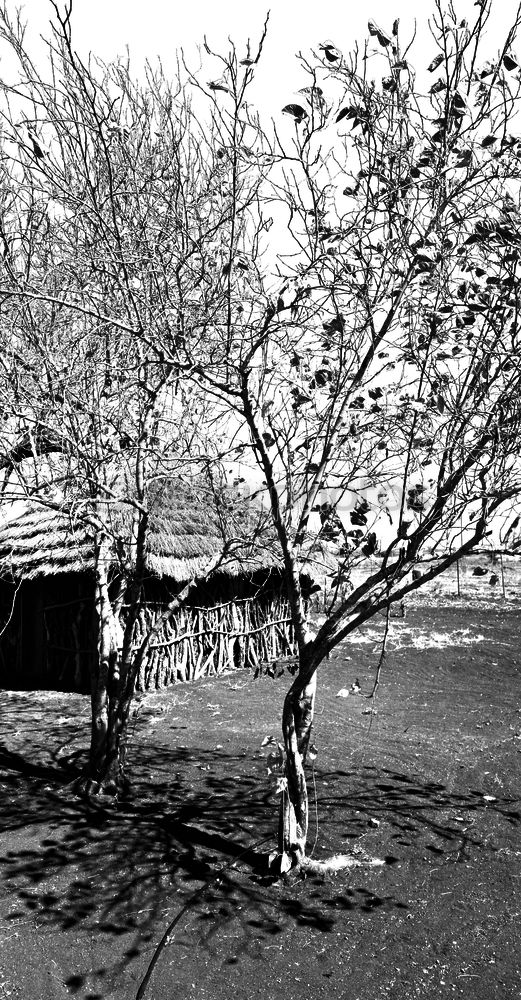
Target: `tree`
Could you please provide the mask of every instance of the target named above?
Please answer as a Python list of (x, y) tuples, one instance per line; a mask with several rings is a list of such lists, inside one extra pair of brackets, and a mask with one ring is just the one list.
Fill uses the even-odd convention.
[[(76, 467), (82, 454), (95, 512), (108, 497), (104, 468), (122, 448), (113, 448), (105, 430), (131, 418), (132, 455), (156, 462), (152, 426), (188, 407), (199, 429), (190, 442), (163, 434), (176, 461), (236, 459), (259, 472), (285, 569), (298, 653), (297, 672), (284, 700), (279, 855), (281, 869), (305, 862), (308, 809), (304, 766), (310, 743), (318, 667), (348, 634), (452, 564), (486, 537), (496, 517), (515, 502), (521, 487), (519, 459), (521, 379), (518, 281), (521, 141), (512, 132), (519, 103), (519, 73), (513, 48), (521, 12), (494, 60), (482, 55), (493, 0), (478, 0), (473, 24), (436, 0), (432, 22), (433, 59), (416, 74), (396, 21), (389, 32), (369, 21), (369, 40), (346, 59), (330, 41), (301, 63), (305, 85), (269, 129), (252, 109), (249, 96), (266, 29), (255, 52), (204, 53), (219, 67), (208, 83), (190, 72), (173, 89), (149, 67), (144, 87), (132, 81), (126, 64), (81, 63), (70, 38), (70, 7), (56, 15), (49, 82), (44, 81), (26, 53), (21, 27), (0, 16), (1, 34), (22, 60), (23, 81), (4, 89), (4, 191), (16, 193), (3, 207), (3, 311), (27, 334), (30, 385), (52, 338), (56, 336), (48, 426), (62, 428), (63, 358), (69, 358), (71, 330), (81, 376), (94, 346), (99, 367), (89, 381), (94, 398), (97, 448), (70, 446)], [(325, 618), (315, 635), (310, 628), (300, 580), (311, 555), (324, 538), (337, 554)], [(24, 387), (18, 416), (28, 414), (34, 441), (43, 440), (41, 401)], [(124, 497), (144, 538), (147, 514), (145, 486)], [(427, 548), (439, 558), (425, 574), (412, 573)], [(69, 407), (81, 427), (78, 390)], [(354, 568), (366, 571), (356, 588), (350, 583)], [(16, 364), (6, 384), (15, 385), (23, 366)], [(128, 578), (139, 593), (139, 571)], [(108, 420), (106, 398), (118, 416)], [(131, 382), (132, 358), (140, 375)]]
[[(3, 350), (0, 365), (0, 395), (5, 418), (1, 434), (4, 499), (23, 496), (31, 503), (51, 507), (87, 529), (94, 545), (98, 648), (97, 667), (92, 680), (92, 733), (89, 765), (84, 784), (88, 792), (116, 794), (125, 786), (124, 747), (131, 700), (140, 665), (163, 619), (136, 645), (135, 628), (142, 601), (148, 535), (164, 479), (196, 480), (216, 507), (223, 545), (209, 560), (204, 575), (238, 552), (237, 515), (230, 516), (220, 481), (221, 439), (193, 378), (187, 391), (187, 375), (198, 365), (186, 364), (182, 348), (185, 322), (204, 326), (219, 304), (220, 288), (207, 280), (231, 221), (215, 212), (210, 194), (215, 173), (210, 136), (205, 136), (179, 79), (169, 85), (160, 69), (147, 68), (144, 84), (132, 78), (128, 61), (107, 66), (92, 57), (85, 65), (72, 47), (70, 3), (62, 11), (53, 3), (54, 23), (48, 45), (48, 64), (40, 70), (27, 50), (22, 21), (11, 18), (6, 4), (0, 11), (0, 40), (18, 56), (20, 79), (2, 83), (2, 140), (0, 238), (3, 249), (0, 278)], [(192, 580), (164, 613), (171, 614), (198, 581)]]
[[(290, 128), (276, 122), (273, 138), (256, 129), (256, 162), (269, 163), (246, 229), (248, 271), (237, 269), (237, 248), (230, 244), (230, 261), (236, 261), (227, 289), (231, 323), (224, 353), (207, 356), (201, 380), (226, 415), (233, 414), (236, 446), (259, 466), (283, 557), (298, 651), (298, 670), (284, 701), (279, 862), (282, 870), (305, 861), (308, 809), (304, 767), (311, 733), (318, 668), (334, 647), (359, 626), (430, 580), (488, 536), (495, 517), (512, 505), (520, 493), (521, 374), (518, 273), (520, 252), (520, 138), (512, 132), (520, 98), (519, 64), (512, 48), (521, 19), (519, 10), (501, 51), (492, 59), (484, 60), (485, 27), (493, 12), (492, 0), (479, 0), (472, 24), (436, 0), (431, 25), (433, 61), (414, 72), (410, 45), (403, 46), (397, 21), (389, 32), (370, 22), (367, 45), (346, 58), (330, 42), (320, 46), (318, 56), (300, 61), (308, 80), (295, 102), (281, 108)], [(242, 211), (233, 193), (247, 159), (233, 129), (247, 118), (241, 103), (241, 62), (234, 51), (226, 58), (212, 117), (227, 133), (230, 211)], [(302, 596), (299, 577), (317, 537), (336, 541), (338, 559), (324, 621), (313, 635)], [(425, 573), (411, 572), (428, 548), (439, 557)], [(356, 587), (350, 582), (355, 566), (366, 575)], [(187, 365), (196, 357), (187, 337), (184, 345)], [(379, 555), (377, 569), (366, 557)]]

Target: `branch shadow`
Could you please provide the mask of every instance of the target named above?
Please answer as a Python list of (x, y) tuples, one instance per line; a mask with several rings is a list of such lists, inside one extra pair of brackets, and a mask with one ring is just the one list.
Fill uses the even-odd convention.
[(1, 817), (0, 892), (6, 924), (21, 933), (28, 925), (63, 936), (65, 953), (70, 934), (80, 933), (95, 941), (106, 940), (97, 970), (69, 966), (63, 982), (74, 996), (102, 997), (109, 984), (118, 982), (125, 971), (135, 979), (146, 969), (152, 950), (172, 916), (184, 907), (196, 929), (197, 947), (212, 955), (228, 926), (234, 932), (233, 962), (257, 954), (263, 945), (292, 926), (330, 935), (344, 910), (367, 912), (376, 907), (404, 908), (398, 899), (354, 892), (331, 904), (332, 883), (323, 878), (277, 881), (266, 876), (267, 853), (274, 843), (276, 802), (265, 782), (265, 761), (237, 751), (163, 746), (158, 742), (139, 746), (131, 761), (132, 795), (110, 810), (78, 799), (70, 786), (86, 762), (85, 733), (76, 712), (63, 716), (63, 701), (45, 701), (45, 728), (42, 724), (38, 698), (13, 695), (1, 724), (7, 735), (0, 745), (0, 784), (3, 802)]
[[(0, 821), (3, 849), (0, 858), (0, 895), (7, 903), (5, 923), (21, 930), (28, 922), (63, 936), (65, 954), (71, 933), (81, 933), (91, 940), (100, 964), (94, 969), (74, 958), (64, 961), (64, 983), (71, 994), (97, 1000), (116, 984), (135, 984), (144, 975), (155, 946), (173, 917), (185, 908), (183, 922), (191, 925), (190, 947), (211, 956), (230, 946), (226, 934), (234, 940), (230, 963), (258, 959), (262, 949), (292, 929), (328, 936), (347, 919), (372, 920), (376, 913), (406, 913), (408, 905), (401, 896), (398, 877), (382, 892), (378, 876), (356, 870), (344, 876), (340, 893), (338, 879), (320, 876), (275, 882), (265, 876), (266, 851), (273, 845), (275, 801), (265, 782), (265, 759), (228, 749), (203, 746), (170, 748), (157, 739), (138, 745), (131, 762), (133, 795), (110, 811), (75, 798), (69, 786), (86, 761), (85, 735), (76, 713), (63, 717), (63, 704), (46, 704), (45, 732), (33, 724), (39, 710), (35, 699), (11, 698), (6, 738), (0, 746), (0, 782), (3, 804)], [(442, 784), (421, 780), (399, 771), (367, 765), (352, 771), (317, 772), (319, 823), (336, 846), (343, 837), (350, 845), (371, 833), (371, 851), (381, 846), (387, 866), (423, 850), (443, 864), (464, 859), (471, 850), (492, 850), (485, 821), (492, 817), (518, 835), (521, 816), (515, 800), (505, 798), (486, 803), (479, 791), (451, 792)], [(49, 734), (59, 731), (59, 739), (52, 743)]]
[[(386, 855), (388, 864), (397, 861), (407, 853), (403, 848), (425, 851), (447, 862), (468, 860), (472, 851), (495, 852), (517, 846), (521, 821), (521, 799), (508, 796), (487, 796), (478, 789), (468, 788), (464, 791), (449, 790), (443, 783), (423, 780), (397, 770), (366, 764), (355, 770), (318, 773), (317, 784), (321, 807), (320, 820), (337, 837), (341, 826), (340, 836), (347, 841), (357, 840), (371, 832), (372, 841), (395, 845), (397, 855)], [(351, 811), (347, 825), (345, 821), (345, 799), (342, 788), (347, 783), (350, 789), (349, 796)], [(324, 779), (327, 783), (327, 792), (320, 787)], [(501, 840), (502, 847), (495, 846), (495, 840)], [(333, 790), (336, 784), (340, 786), (338, 793)]]

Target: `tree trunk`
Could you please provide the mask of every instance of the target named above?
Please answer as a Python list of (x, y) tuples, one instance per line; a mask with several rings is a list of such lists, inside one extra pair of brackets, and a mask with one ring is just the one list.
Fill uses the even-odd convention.
[(108, 570), (109, 560), (107, 539), (103, 539), (97, 544), (96, 561), (96, 593), (95, 600), (98, 624), (98, 654), (91, 681), (91, 742), (86, 776), (80, 781), (80, 789), (89, 795), (106, 794), (116, 796), (127, 787), (124, 769), (124, 747), (129, 711), (129, 706), (122, 690), (120, 643), (122, 632), (118, 615), (114, 613), (108, 586)]
[(281, 794), (279, 821), (279, 853), (281, 857), (281, 871), (298, 864), (305, 858), (308, 824), (308, 797), (304, 766), (312, 730), (317, 679), (316, 666), (301, 664), (298, 675), (288, 691), (284, 702), (282, 724), (285, 752), (285, 787)]
[[(128, 787), (124, 766), (124, 753), (128, 714), (122, 716), (121, 707), (117, 695), (111, 697), (101, 680), (100, 684), (93, 682), (91, 740), (87, 773), (82, 785), (84, 791), (89, 795), (105, 794), (116, 797)], [(114, 673), (118, 670), (114, 664)]]

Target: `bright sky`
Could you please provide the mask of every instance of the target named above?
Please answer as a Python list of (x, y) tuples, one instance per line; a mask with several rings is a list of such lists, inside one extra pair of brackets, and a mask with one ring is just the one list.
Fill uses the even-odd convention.
[[(417, 52), (429, 62), (435, 50), (428, 33), (427, 20), (434, 8), (434, 0), (369, 0), (365, 3), (348, 0), (252, 0), (187, 0), (181, 3), (173, 0), (73, 0), (73, 30), (76, 46), (82, 54), (92, 51), (107, 61), (122, 53), (128, 43), (136, 72), (145, 60), (161, 56), (166, 70), (175, 70), (175, 52), (182, 46), (190, 66), (196, 68), (198, 61), (197, 46), (206, 34), (209, 44), (215, 49), (222, 49), (230, 35), (240, 50), (249, 37), (254, 41), (259, 38), (267, 11), (271, 5), (269, 30), (263, 62), (258, 75), (256, 101), (272, 114), (291, 100), (295, 91), (306, 82), (299, 74), (294, 56), (297, 51), (307, 53), (321, 42), (331, 41), (343, 51), (348, 51), (356, 40), (363, 40), (367, 33), (367, 19), (371, 18), (386, 31), (390, 32), (394, 18), (401, 18), (402, 43), (411, 37), (417, 20)], [(499, 48), (504, 28), (511, 22), (519, 0), (495, 0), (494, 12), (488, 27), (491, 55)], [(46, 32), (52, 6), (45, 0), (26, 0), (21, 5), (31, 33)], [(458, 16), (474, 19), (477, 11), (475, 0), (454, 0)], [(7, 0), (14, 12), (20, 0)]]
[[(199, 62), (198, 49), (205, 35), (213, 50), (226, 52), (228, 36), (233, 39), (241, 56), (246, 55), (246, 41), (258, 42), (270, 3), (271, 11), (267, 40), (252, 96), (259, 107), (280, 121), (281, 107), (295, 100), (298, 89), (308, 83), (294, 56), (300, 51), (307, 55), (322, 42), (331, 41), (344, 53), (349, 52), (356, 41), (363, 42), (367, 35), (367, 24), (369, 17), (389, 34), (394, 18), (400, 18), (402, 47), (411, 40), (416, 29), (414, 67), (425, 69), (437, 51), (429, 35), (428, 20), (434, 9), (434, 0), (369, 0), (321, 0), (202, 0), (93, 0), (73, 0), (73, 39), (76, 48), (84, 58), (90, 50), (107, 62), (123, 53), (128, 45), (134, 70), (138, 75), (143, 62), (160, 56), (167, 75), (175, 75), (177, 50), (183, 48), (189, 67), (196, 70)], [(27, 41), (32, 52), (38, 51), (38, 34), (47, 34), (52, 8), (48, 0), (6, 0), (13, 12), (21, 2), (29, 30)], [(501, 45), (518, 7), (518, 0), (494, 0), (493, 14), (487, 28), (488, 50), (483, 57), (493, 57)], [(459, 18), (474, 21), (478, 10), (475, 0), (453, 0)], [(201, 80), (215, 79), (219, 74), (204, 68)], [(4, 74), (9, 59), (4, 53)]]

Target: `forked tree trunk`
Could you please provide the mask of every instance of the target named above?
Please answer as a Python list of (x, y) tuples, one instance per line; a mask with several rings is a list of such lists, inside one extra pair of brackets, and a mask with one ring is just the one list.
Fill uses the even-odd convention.
[[(129, 715), (135, 688), (136, 679), (152, 640), (159, 634), (162, 625), (177, 607), (181, 605), (197, 582), (219, 566), (226, 554), (225, 548), (199, 577), (194, 577), (170, 603), (148, 633), (137, 650), (133, 648), (134, 628), (140, 607), (144, 566), (144, 558), (148, 518), (141, 515), (136, 533), (135, 562), (131, 577), (120, 579), (119, 597), (112, 601), (109, 592), (110, 541), (102, 537), (98, 538), (96, 548), (96, 608), (98, 623), (98, 653), (96, 666), (93, 671), (91, 694), (92, 710), (90, 755), (86, 774), (79, 784), (79, 790), (88, 795), (106, 794), (116, 796), (127, 789), (129, 784), (125, 771), (125, 755)], [(123, 629), (119, 620), (123, 595), (128, 596)]]
[(80, 784), (80, 789), (89, 795), (106, 794), (116, 796), (125, 789), (127, 784), (124, 771), (124, 748), (129, 710), (124, 694), (120, 648), (122, 634), (118, 616), (115, 612), (109, 595), (108, 580), (108, 543), (103, 538), (97, 547), (96, 570), (96, 590), (95, 601), (98, 624), (97, 662), (93, 670), (91, 681), (91, 740), (88, 764), (86, 774)]
[(103, 794), (117, 796), (128, 789), (129, 783), (125, 769), (125, 758), (128, 724), (134, 686), (135, 671), (130, 658), (121, 653), (117, 644), (110, 648), (107, 655), (100, 656), (97, 671), (93, 674), (91, 698), (92, 705), (90, 753), (86, 779), (83, 786), (86, 793), (92, 795)]
[(83, 785), (85, 792), (89, 795), (103, 794), (117, 796), (128, 787), (124, 766), (124, 758), (125, 740), (128, 718), (121, 716), (117, 699), (111, 698), (101, 683), (94, 683), (92, 694), (92, 714), (91, 741), (87, 773)]
[(285, 770), (286, 786), (281, 795), (279, 819), (279, 851), (282, 869), (300, 864), (305, 857), (308, 826), (308, 797), (304, 766), (312, 732), (317, 678), (316, 667), (301, 662), (299, 672), (288, 692), (284, 702), (282, 724), (285, 752)]

